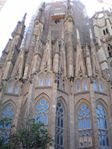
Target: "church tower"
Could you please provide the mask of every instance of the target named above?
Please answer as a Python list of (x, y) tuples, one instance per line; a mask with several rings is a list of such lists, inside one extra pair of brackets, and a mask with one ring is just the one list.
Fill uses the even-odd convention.
[[(99, 13), (92, 18), (94, 32), (92, 32), (93, 28), (88, 29), (86, 37), (90, 36), (88, 43), (86, 39), (81, 40), (84, 36), (80, 29), (76, 25), (77, 17), (74, 17), (76, 1), (67, 0), (67, 2), (58, 1), (51, 3), (43, 3), (39, 10), (39, 11), (33, 22), (32, 33), (29, 40), (27, 31), (25, 31), (25, 23), (26, 13), (22, 20), (18, 22), (16, 27), (12, 34), (12, 38), (8, 42), (0, 59), (0, 117), (4, 116), (12, 119), (12, 125), (15, 125), (16, 129), (20, 126), (21, 122), (26, 123), (26, 120), (33, 119), (37, 122), (42, 122), (47, 128), (54, 141), (53, 146), (48, 148), (57, 149), (112, 149), (112, 143), (111, 139), (112, 135), (112, 108), (111, 69), (111, 52), (111, 41), (112, 27), (111, 18), (112, 12), (103, 12), (104, 16), (100, 18), (96, 18)], [(11, 123), (8, 129), (8, 132), (11, 128)]]

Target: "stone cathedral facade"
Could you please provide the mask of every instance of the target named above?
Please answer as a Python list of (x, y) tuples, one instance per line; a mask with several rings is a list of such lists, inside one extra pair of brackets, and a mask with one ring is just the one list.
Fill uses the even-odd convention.
[[(67, 2), (55, 2), (51, 4), (43, 4), (38, 13), (33, 21), (30, 33), (25, 30), (25, 19), (26, 15), (24, 16), (22, 21), (19, 21), (15, 29), (12, 33), (12, 37), (8, 42), (4, 50), (0, 60), (0, 117), (8, 117), (12, 119), (12, 123), (6, 128), (8, 131), (13, 123), (17, 129), (26, 119), (34, 119), (43, 123), (47, 126), (48, 130), (55, 142), (52, 148), (59, 149), (112, 149), (112, 91), (111, 87), (112, 77), (112, 12), (108, 11), (97, 12), (92, 18), (92, 27), (89, 31), (89, 42), (82, 43), (80, 39), (82, 36), (80, 30), (75, 24), (78, 20), (73, 15), (75, 5), (68, 0)], [(86, 39), (86, 34), (82, 37)]]

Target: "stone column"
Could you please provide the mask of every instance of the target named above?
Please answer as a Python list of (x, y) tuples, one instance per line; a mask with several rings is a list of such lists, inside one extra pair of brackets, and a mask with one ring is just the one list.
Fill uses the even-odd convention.
[(26, 118), (30, 118), (31, 115), (30, 110), (31, 103), (33, 98), (34, 98), (34, 85), (35, 79), (33, 78), (31, 83), (29, 85), (29, 90), (27, 102), (27, 107), (25, 116), (27, 116), (24, 118), (28, 119)]
[(108, 104), (108, 110), (109, 108), (108, 113), (108, 129), (109, 143), (110, 149), (112, 148), (112, 143), (111, 139), (112, 135), (112, 91), (110, 83), (108, 81), (108, 86), (109, 96), (110, 94), (108, 101), (109, 101)]
[(52, 94), (51, 98), (52, 98), (50, 102), (51, 107), (50, 110), (50, 127), (51, 137), (54, 139), (54, 145), (50, 147), (50, 149), (54, 149), (56, 147), (54, 146), (55, 144), (55, 125), (56, 111), (57, 97), (57, 85), (54, 80), (55, 80), (55, 75), (53, 78), (53, 83)]
[(34, 61), (33, 65), (32, 74), (34, 74), (39, 71), (40, 66), (41, 62), (41, 58), (38, 53), (35, 53), (34, 57)]
[(99, 145), (97, 144), (99, 144), (98, 139), (99, 141), (98, 136), (97, 121), (96, 114), (95, 109), (96, 111), (96, 102), (95, 95), (93, 87), (93, 83), (90, 83), (90, 94), (91, 108), (90, 106), (91, 110), (91, 122), (92, 126), (91, 124), (92, 129), (93, 133), (92, 131), (93, 137), (92, 135), (93, 139), (93, 148), (95, 149), (99, 149)]
[(20, 96), (17, 103), (17, 109), (15, 109), (15, 113), (16, 111), (14, 118), (13, 124), (11, 125), (14, 125), (14, 129), (12, 126), (12, 131), (15, 129), (17, 129), (19, 122), (20, 124), (19, 120), (21, 119), (19, 119), (21, 107), (22, 99), (24, 97)]
[(4, 80), (8, 78), (11, 74), (13, 67), (13, 65), (10, 59), (7, 63), (6, 67), (4, 71), (3, 78)]
[(70, 82), (71, 87), (70, 91), (69, 100), (69, 116), (68, 114), (69, 118), (68, 119), (69, 123), (68, 121), (69, 125), (69, 133), (70, 131), (69, 136), (70, 134), (69, 139), (69, 149), (75, 149), (75, 145), (74, 142), (75, 138), (74, 135), (75, 131), (74, 124), (74, 116), (75, 118), (74, 113), (74, 94), (73, 90), (74, 92), (73, 86), (73, 82)]

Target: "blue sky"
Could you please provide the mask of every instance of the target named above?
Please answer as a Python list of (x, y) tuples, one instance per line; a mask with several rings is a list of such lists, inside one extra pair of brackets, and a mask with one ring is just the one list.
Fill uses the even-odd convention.
[[(38, 8), (39, 6), (43, 1), (43, 0), (7, 0), (6, 4), (5, 5), (1, 11), (0, 14), (0, 56), (8, 40), (11, 36), (11, 33), (15, 27), (17, 23), (17, 21), (21, 20), (25, 12), (27, 12), (27, 13), (26, 25), (28, 26), (30, 20), (32, 15), (33, 15)], [(87, 9), (87, 12), (90, 17), (95, 13), (93, 12), (100, 10), (104, 7), (106, 7), (104, 8), (111, 7), (112, 9), (112, 5), (111, 6), (104, 4), (106, 5), (97, 2), (97, 0), (81, 0), (85, 5)], [(112, 0), (103, 0), (106, 2), (104, 3), (112, 4), (112, 1)], [(54, 0), (45, 0), (47, 2), (56, 1)]]

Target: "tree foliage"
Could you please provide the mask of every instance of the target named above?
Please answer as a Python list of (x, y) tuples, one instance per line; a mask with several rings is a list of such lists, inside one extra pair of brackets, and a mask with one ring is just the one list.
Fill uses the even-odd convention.
[(2, 118), (0, 121), (0, 149), (8, 149), (8, 143), (9, 135), (9, 131), (10, 130), (6, 129), (9, 125), (11, 123), (11, 119), (7, 118)]
[[(26, 126), (19, 129), (17, 131), (10, 134), (8, 139), (8, 143), (4, 143), (3, 139), (0, 139), (0, 149), (46, 149), (47, 147), (47, 146), (51, 145), (52, 141), (52, 139), (48, 132), (47, 128), (41, 123), (37, 123), (33, 122), (34, 123), (27, 124)], [(5, 131), (4, 129), (3, 131)], [(2, 136), (1, 138), (3, 138)]]

